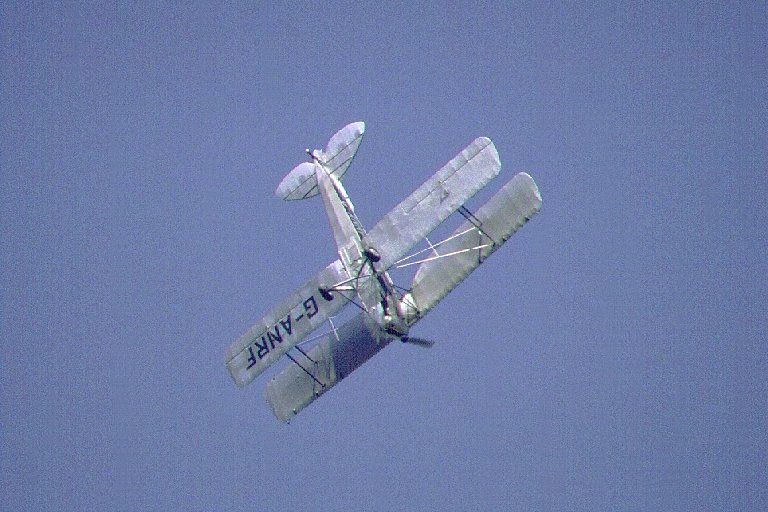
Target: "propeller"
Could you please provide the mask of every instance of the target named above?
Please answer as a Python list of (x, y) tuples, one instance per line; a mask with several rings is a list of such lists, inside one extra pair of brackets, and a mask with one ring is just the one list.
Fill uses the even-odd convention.
[(400, 338), (403, 343), (409, 343), (419, 347), (426, 348), (430, 348), (436, 343), (432, 340), (416, 337), (404, 336)]

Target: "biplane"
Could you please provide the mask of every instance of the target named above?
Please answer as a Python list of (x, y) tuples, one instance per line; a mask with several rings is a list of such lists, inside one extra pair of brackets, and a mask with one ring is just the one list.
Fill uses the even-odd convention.
[[(365, 129), (364, 123), (356, 122), (346, 126), (336, 133), (322, 150), (307, 150), (310, 160), (295, 167), (281, 182), (275, 192), (278, 197), (289, 201), (321, 196), (338, 250), (338, 257), (272, 310), (229, 347), (225, 355), (226, 365), (236, 384), (241, 387), (248, 384), (284, 355), (292, 362), (267, 383), (266, 399), (278, 419), (287, 423), (302, 410), (395, 340), (427, 347), (432, 345), (431, 341), (410, 335), (410, 329), (539, 210), (542, 202), (537, 186), (529, 174), (519, 173), (477, 211), (470, 212), (464, 204), (500, 173), (501, 165), (497, 151), (490, 138), (478, 137), (368, 231), (362, 226), (342, 181), (360, 145)], [(427, 237), (456, 211), (465, 218), (462, 224), (442, 241), (434, 243)], [(390, 269), (405, 265), (419, 265), (408, 288), (396, 287), (390, 275)], [(355, 304), (361, 311), (341, 325), (335, 325), (334, 319), (347, 304)], [(308, 335), (327, 323), (330, 332), (317, 338), (312, 346), (303, 346)], [(405, 256), (420, 243), (426, 243), (426, 249), (410, 256)]]

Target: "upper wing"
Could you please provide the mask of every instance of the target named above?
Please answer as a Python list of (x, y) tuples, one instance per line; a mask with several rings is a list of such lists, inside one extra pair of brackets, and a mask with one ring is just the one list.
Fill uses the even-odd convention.
[(435, 250), (440, 254), (452, 256), (433, 259), (422, 264), (415, 275), (411, 290), (403, 299), (406, 304), (415, 309), (414, 316), (409, 323), (413, 323), (431, 309), (536, 213), (540, 210), (542, 201), (538, 188), (529, 174), (519, 173), (473, 215), (472, 222), (466, 221), (457, 231)]
[[(364, 122), (356, 122), (346, 126), (333, 135), (322, 152), (318, 156), (323, 165), (339, 180), (345, 174), (359, 147), (365, 130)], [(312, 197), (319, 193), (314, 167), (314, 162), (304, 162), (293, 169), (281, 182), (275, 192), (277, 196), (285, 200), (297, 200)]]
[(498, 174), (501, 168), (497, 150), (490, 139), (482, 137), (475, 140), (389, 213), (365, 237), (366, 246), (375, 248), (381, 254), (380, 268), (386, 269), (401, 258), (417, 243), (425, 237)]
[(348, 302), (340, 298), (329, 301), (324, 299), (318, 292), (318, 288), (332, 286), (348, 277), (341, 262), (336, 260), (306, 283), (282, 303), (274, 308), (240, 338), (230, 346), (225, 355), (225, 362), (236, 384), (241, 387), (249, 383), (284, 354), (344, 306)]

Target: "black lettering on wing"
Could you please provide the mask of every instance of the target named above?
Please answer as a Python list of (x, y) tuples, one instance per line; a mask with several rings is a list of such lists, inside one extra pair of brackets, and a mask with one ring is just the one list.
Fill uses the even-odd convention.
[(261, 344), (257, 341), (254, 343), (258, 349), (257, 354), (260, 360), (264, 358), (269, 352), (269, 348), (266, 337), (262, 336), (261, 340)]
[(290, 313), (286, 318), (285, 320), (281, 320), (280, 323), (287, 335), (290, 336), (292, 333), (292, 319)]
[(249, 369), (255, 365), (257, 361), (253, 351), (253, 347), (249, 346), (248, 348), (249, 354), (248, 361), (249, 363), (247, 369)]
[(303, 302), (303, 305), (308, 318), (312, 318), (314, 316), (318, 313), (318, 307), (314, 296), (310, 296), (308, 299)]
[(267, 330), (267, 336), (270, 343), (271, 348), (275, 349), (275, 343), (282, 343), (283, 339), (279, 332), (278, 326), (277, 325), (273, 327), (274, 329), (274, 334), (271, 330)]

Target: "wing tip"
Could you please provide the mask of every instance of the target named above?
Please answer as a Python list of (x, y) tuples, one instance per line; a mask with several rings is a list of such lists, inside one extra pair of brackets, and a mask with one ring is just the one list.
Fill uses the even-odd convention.
[(524, 172), (519, 172), (515, 177), (515, 179), (526, 181), (531, 194), (535, 197), (537, 205), (536, 210), (538, 212), (541, 207), (542, 203), (542, 197), (538, 186), (535, 181), (528, 173)]
[(298, 411), (295, 409), (282, 409), (278, 407), (279, 399), (274, 388), (275, 378), (272, 378), (267, 384), (264, 393), (264, 397), (274, 416), (280, 421), (288, 425), (292, 419), (297, 415)]
[(499, 174), (501, 167), (501, 163), (497, 148), (490, 138), (485, 136), (482, 136), (475, 139), (467, 148), (476, 147), (478, 154), (486, 151), (490, 151), (490, 156), (493, 161), (493, 165), (496, 171), (495, 175)]

